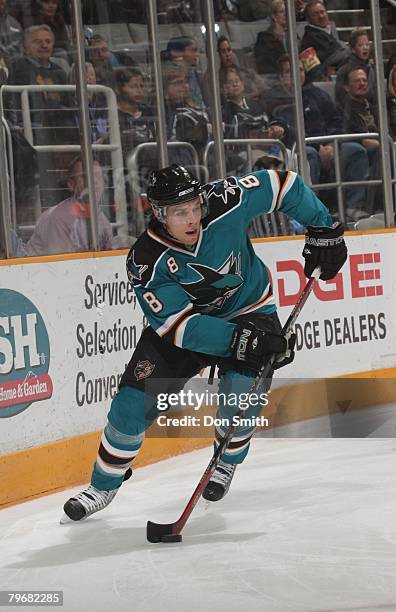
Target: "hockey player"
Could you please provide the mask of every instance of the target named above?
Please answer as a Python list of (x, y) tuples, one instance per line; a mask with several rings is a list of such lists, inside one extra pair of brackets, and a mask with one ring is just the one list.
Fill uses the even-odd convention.
[[(147, 193), (153, 212), (153, 221), (131, 249), (127, 259), (127, 273), (149, 325), (144, 331), (121, 380), (119, 391), (113, 399), (89, 487), (67, 501), (64, 510), (67, 518), (78, 521), (104, 508), (113, 500), (120, 486), (131, 474), (131, 463), (140, 450), (146, 428), (158, 414), (155, 399), (157, 393), (177, 393), (201, 368), (216, 363), (219, 368), (219, 392), (236, 388), (247, 391), (260, 368), (275, 354), (274, 370), (293, 361), (294, 338), (287, 340), (282, 334), (267, 271), (264, 264), (256, 255), (247, 235), (248, 224), (254, 216), (280, 210), (307, 227), (306, 244), (303, 253), (305, 260), (305, 274), (308, 278), (317, 266), (321, 266), (321, 279), (328, 280), (337, 274), (347, 257), (342, 224), (333, 222), (329, 212), (295, 172), (263, 170), (238, 178), (233, 177), (203, 186), (185, 167), (173, 165), (151, 173)], [(227, 493), (237, 465), (245, 459), (254, 427), (238, 428), (203, 494), (209, 501), (218, 501)], [(215, 430), (215, 447), (224, 432), (220, 427)], [(228, 414), (228, 406), (219, 406), (219, 415)]]

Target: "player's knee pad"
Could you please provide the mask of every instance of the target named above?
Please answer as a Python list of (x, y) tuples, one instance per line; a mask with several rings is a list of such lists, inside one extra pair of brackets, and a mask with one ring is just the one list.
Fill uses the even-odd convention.
[(136, 388), (128, 386), (123, 386), (117, 393), (112, 401), (110, 410), (108, 414), (108, 420), (113, 427), (120, 432), (132, 435), (137, 435), (142, 433), (150, 426), (155, 415), (153, 412), (153, 401), (142, 391)]

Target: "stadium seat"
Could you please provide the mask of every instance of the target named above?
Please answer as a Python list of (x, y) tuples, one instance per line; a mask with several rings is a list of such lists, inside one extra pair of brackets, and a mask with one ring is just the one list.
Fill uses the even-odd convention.
[(311, 83), (315, 86), (321, 89), (327, 93), (329, 94), (333, 101), (334, 103), (335, 101), (335, 85), (336, 85), (335, 81), (318, 81)]
[(129, 23), (127, 27), (130, 33), (131, 38), (134, 43), (146, 43), (148, 46), (148, 28), (146, 24)]
[(238, 49), (248, 48), (248, 47), (252, 48), (256, 41), (258, 32), (267, 30), (270, 24), (270, 18), (259, 20), (252, 22), (246, 22), (232, 21), (228, 22), (228, 27), (229, 37), (233, 48)]
[(337, 28), (342, 27), (353, 27), (353, 28), (365, 26), (370, 26), (370, 17), (367, 12), (363, 9), (338, 9), (336, 10), (328, 10), (329, 18), (335, 23)]
[[(131, 36), (127, 24), (121, 23), (113, 23), (111, 24), (88, 26), (88, 27), (92, 28), (93, 32), (102, 36), (107, 40), (112, 51), (121, 50), (130, 47), (132, 42)], [(147, 36), (147, 27), (146, 29), (146, 38)]]
[(166, 46), (169, 40), (175, 37), (183, 36), (183, 33), (181, 29), (180, 24), (158, 24), (158, 40), (161, 46), (161, 47)]

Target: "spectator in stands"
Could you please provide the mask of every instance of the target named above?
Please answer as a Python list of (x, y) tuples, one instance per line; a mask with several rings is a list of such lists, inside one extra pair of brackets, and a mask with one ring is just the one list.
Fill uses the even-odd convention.
[[(308, 51), (304, 55), (304, 67), (310, 81), (322, 81), (326, 80), (326, 74), (327, 70), (334, 71), (334, 67), (337, 71), (341, 66), (349, 60), (350, 51), (343, 42), (340, 41), (334, 22), (330, 21), (324, 4), (319, 0), (310, 0), (306, 5), (305, 12), (308, 23), (305, 27), (304, 34), (300, 44), (300, 51)], [(313, 61), (312, 48), (317, 58)]]
[[(54, 35), (50, 27), (46, 25), (32, 26), (24, 31), (24, 56), (18, 58), (10, 64), (8, 81), (10, 85), (41, 85), (66, 84), (67, 78), (63, 69), (51, 61), (54, 45)], [(63, 98), (59, 92), (36, 92), (30, 95), (30, 103), (32, 123), (36, 131), (36, 136), (40, 141), (35, 144), (48, 144), (47, 134), (45, 132), (46, 128), (59, 124), (59, 115), (55, 111), (65, 107), (62, 103)], [(16, 112), (14, 124), (22, 125), (22, 119), (18, 109), (20, 109), (20, 96), (15, 96), (11, 105), (12, 110)]]
[[(163, 70), (165, 107), (167, 123), (167, 130), (168, 140), (173, 141), (183, 141), (188, 142), (194, 146), (198, 154), (201, 154), (209, 139), (209, 116), (206, 108), (197, 108), (193, 104), (188, 76), (184, 68), (173, 63), (164, 64)], [(172, 163), (183, 163), (183, 157), (185, 158), (184, 165), (193, 165), (193, 159), (190, 152), (185, 148), (176, 148), (171, 148), (170, 153), (172, 156)], [(179, 155), (183, 156), (181, 161), (175, 161), (176, 157), (180, 160)]]
[[(241, 66), (238, 58), (233, 50), (229, 39), (225, 36), (220, 36), (217, 42), (217, 49), (220, 61), (219, 76), (221, 81), (221, 74), (228, 68), (232, 66), (237, 67), (244, 84), (245, 94), (248, 99), (253, 98), (257, 101), (265, 88), (265, 84), (264, 79), (257, 74), (252, 68)], [(205, 74), (203, 80), (203, 86), (204, 98), (208, 106), (212, 108), (212, 97), (211, 92), (212, 90), (208, 70)]]
[(389, 126), (390, 133), (394, 141), (396, 141), (396, 65), (394, 65), (391, 70), (388, 78), (387, 99), (388, 118)]
[[(196, 108), (192, 103), (188, 78), (184, 68), (168, 62), (163, 68), (165, 107), (167, 123), (167, 135), (168, 141), (182, 141), (192, 144), (200, 158), (211, 136), (211, 127), (209, 114), (206, 108)], [(170, 162), (182, 164), (190, 167), (195, 165), (194, 157), (188, 148), (180, 146), (181, 147), (170, 147), (168, 151)], [(246, 161), (231, 152), (226, 155), (227, 173), (242, 174), (247, 171)], [(214, 159), (210, 158), (209, 165), (212, 169)]]
[(9, 15), (8, 11), (7, 0), (0, 0), (0, 62), (5, 67), (17, 56), (21, 55), (22, 51), (22, 28), (16, 19)]
[(295, 7), (296, 21), (299, 22), (305, 21), (306, 17), (305, 16), (305, 8), (306, 4), (305, 0), (295, 0)]
[[(136, 224), (141, 214), (141, 210), (137, 198), (141, 193), (146, 191), (146, 186), (149, 173), (158, 167), (157, 149), (145, 148), (140, 151), (137, 160), (137, 172), (132, 175), (128, 168), (128, 157), (138, 145), (154, 141), (156, 136), (155, 123), (155, 115), (152, 108), (145, 104), (146, 93), (144, 76), (141, 71), (135, 68), (117, 70), (116, 77), (116, 88), (120, 133), (124, 164), (124, 177), (126, 188), (126, 194), (129, 208), (130, 218)], [(132, 233), (139, 236), (139, 231), (135, 228)], [(142, 225), (141, 231), (145, 230)]]
[[(357, 67), (353, 67), (345, 76), (345, 82), (344, 87), (347, 94), (345, 101), (343, 121), (343, 128), (346, 133), (361, 133), (378, 132), (378, 122), (377, 124), (378, 111), (376, 107), (370, 102), (367, 96), (368, 92), (368, 77), (365, 69)], [(375, 179), (380, 178), (380, 172), (379, 163), (380, 159), (379, 150), (379, 140), (375, 137), (370, 137), (360, 141), (367, 152), (370, 168), (370, 178)], [(377, 211), (382, 211), (382, 203), (380, 200), (380, 195), (379, 189), (375, 188), (370, 190), (367, 199), (365, 209), (367, 213), (371, 214)]]
[[(90, 250), (89, 226), (88, 221), (90, 216), (89, 197), (84, 176), (81, 158), (75, 158), (70, 165), (68, 170), (67, 183), (71, 196), (55, 206), (44, 211), (38, 219), (34, 232), (26, 246), (27, 255), (47, 255), (59, 253), (66, 253)], [(107, 250), (112, 248), (112, 228), (106, 216), (99, 210), (97, 219), (98, 225), (98, 246), (100, 250)], [(94, 175), (96, 198), (99, 207), (104, 191), (104, 181), (102, 169), (98, 161), (94, 161)]]
[(122, 146), (124, 158), (138, 145), (147, 142), (155, 140), (155, 115), (152, 109), (144, 103), (146, 97), (145, 82), (144, 76), (140, 70), (135, 68), (117, 70), (116, 77), (116, 88), (118, 108), (118, 113)]
[(167, 61), (183, 67), (186, 72), (189, 84), (190, 94), (191, 101), (196, 108), (205, 108), (205, 103), (203, 93), (203, 85), (201, 76), (198, 70), (199, 52), (198, 45), (195, 39), (183, 36), (173, 38), (169, 41), (163, 58)]
[(261, 104), (253, 100), (247, 101), (245, 94), (244, 84), (239, 71), (234, 65), (222, 70), (220, 74), (220, 83), (225, 101), (223, 108), (223, 119), (225, 126), (225, 138), (254, 138), (259, 130), (262, 137), (268, 128), (269, 118)]
[(336, 101), (340, 106), (343, 106), (346, 94), (344, 87), (345, 74), (353, 67), (361, 67), (366, 70), (368, 78), (368, 97), (373, 103), (375, 100), (375, 75), (373, 66), (370, 60), (370, 41), (367, 31), (361, 28), (358, 28), (352, 31), (349, 42), (351, 53), (350, 57), (347, 63), (341, 66), (337, 72), (335, 93)]
[(279, 82), (266, 92), (264, 101), (267, 112), (277, 114), (278, 107), (293, 105), (295, 103), (294, 92), (292, 86), (290, 62), (289, 54), (283, 54), (278, 61), (278, 70), (280, 77)]
[(238, 64), (238, 59), (232, 48), (229, 38), (225, 36), (220, 36), (217, 41), (217, 51), (219, 56), (220, 62), (220, 68), (226, 68)]
[[(364, 68), (354, 67), (344, 76), (344, 87), (347, 95), (346, 97), (344, 111), (344, 131), (352, 133), (377, 132), (377, 110), (369, 101), (367, 96), (368, 92), (368, 79), (366, 70)], [(379, 143), (376, 137), (362, 140), (363, 145), (368, 149), (378, 149)]]
[[(302, 91), (305, 131), (306, 137), (328, 136), (342, 133), (342, 118), (329, 94), (305, 80), (305, 73), (302, 61), (299, 62)], [(368, 175), (368, 158), (365, 148), (357, 142), (345, 142), (340, 145), (340, 161), (342, 177), (344, 181), (352, 181), (365, 180)], [(307, 159), (309, 164), (312, 183), (331, 182), (334, 178), (333, 174), (334, 146), (331, 142), (319, 145), (313, 144), (306, 146)], [(276, 108), (277, 116), (284, 119), (290, 126), (294, 126), (294, 94), (291, 77), (290, 61), (285, 58), (282, 64), (281, 79), (285, 90), (289, 89), (291, 105)], [(365, 215), (361, 212), (364, 207), (367, 192), (363, 186), (346, 189), (347, 214), (356, 219)], [(291, 140), (287, 143), (290, 147), (294, 139), (292, 127), (286, 136)]]
[(27, 28), (33, 25), (42, 25), (44, 24), (50, 27), (54, 35), (54, 47), (55, 51), (62, 48), (65, 52), (69, 50), (70, 42), (69, 36), (61, 9), (59, 5), (59, 0), (32, 0), (31, 11), (31, 15), (27, 15), (24, 19), (23, 22), (24, 27)]
[(287, 52), (287, 37), (286, 33), (287, 27), (286, 8), (283, 0), (273, 0), (271, 6), (271, 26), (266, 30), (258, 33), (256, 42), (254, 48), (254, 53), (256, 64), (256, 69), (259, 74), (265, 74), (266, 78), (274, 80), (278, 79), (278, 62), (280, 57)]
[(214, 14), (216, 21), (228, 21), (238, 19), (239, 17), (240, 0), (214, 0), (213, 4), (214, 10)]
[(172, 63), (180, 66), (183, 65), (183, 51), (185, 43), (185, 37), (172, 37), (168, 42), (165, 50), (161, 51), (161, 59), (163, 63)]
[[(225, 126), (224, 136), (228, 139), (234, 138), (263, 139), (283, 139), (287, 126), (284, 122), (274, 119), (271, 123), (264, 108), (260, 102), (253, 100), (248, 101), (244, 94), (244, 86), (239, 70), (233, 66), (223, 71), (221, 80), (221, 84), (226, 101), (223, 107), (223, 119)], [(247, 150), (244, 146), (240, 150)], [(260, 149), (260, 157), (263, 153)]]
[[(104, 96), (97, 94), (92, 90), (88, 90), (88, 108), (91, 130), (92, 143), (97, 144), (102, 144), (107, 140), (108, 134), (108, 120), (107, 113), (105, 109), (106, 105), (106, 100)], [(78, 103), (77, 96), (73, 95), (70, 100), (73, 111), (73, 124), (76, 130), (74, 139), (67, 139), (71, 142), (79, 142), (81, 129), (80, 124), (80, 115), (78, 112)], [(88, 85), (96, 85), (96, 74), (92, 63), (86, 62), (86, 76)], [(68, 77), (69, 84), (76, 85), (76, 65), (72, 64)]]
[[(57, 142), (59, 143), (61, 138), (63, 144), (80, 144), (81, 138), (81, 116), (77, 94), (73, 92), (68, 95), (67, 100), (67, 107), (62, 115), (62, 123), (57, 129)], [(91, 90), (88, 90), (88, 109), (91, 131), (91, 139), (93, 144), (101, 144), (105, 143), (108, 137), (108, 119), (106, 105), (106, 99), (102, 96), (97, 94)], [(94, 67), (90, 62), (85, 63), (86, 69), (87, 85), (96, 85), (96, 77)], [(57, 154), (58, 159), (61, 160), (63, 168), (68, 166), (75, 153), (66, 152)], [(76, 67), (74, 63), (70, 69), (68, 77), (68, 83), (72, 85), (76, 85)]]
[[(54, 43), (54, 35), (49, 26), (45, 25), (28, 27), (24, 32), (24, 55), (11, 62), (9, 69), (9, 75), (8, 84), (13, 85), (62, 85), (67, 83), (67, 76), (63, 69), (51, 60)], [(30, 116), (33, 134), (34, 145), (40, 145), (63, 144), (63, 135), (61, 127), (63, 123), (65, 110), (67, 106), (67, 95), (57, 91), (50, 91), (29, 93)], [(58, 198), (54, 192), (56, 185), (55, 173), (57, 160), (53, 153), (41, 152), (39, 156), (39, 168), (41, 199), (42, 205), (49, 206), (55, 203)], [(21, 94), (8, 94), (5, 98), (5, 108), (8, 109), (7, 117), (13, 125), (23, 127), (24, 123), (21, 108)]]
[(239, 6), (239, 16), (241, 20), (246, 21), (254, 21), (260, 19), (264, 19), (271, 16), (271, 0), (243, 0)]
[(87, 60), (93, 64), (95, 70), (97, 83), (115, 89), (116, 85), (116, 74), (117, 70), (126, 66), (126, 65), (131, 66), (135, 65), (135, 62), (124, 54), (120, 57), (115, 53), (110, 50), (108, 42), (106, 38), (99, 34), (93, 34), (89, 46), (86, 51)]

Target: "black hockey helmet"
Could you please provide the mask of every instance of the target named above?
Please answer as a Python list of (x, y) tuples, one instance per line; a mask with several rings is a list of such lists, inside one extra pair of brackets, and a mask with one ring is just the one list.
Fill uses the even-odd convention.
[(159, 170), (155, 170), (151, 172), (148, 180), (147, 197), (154, 209), (160, 212), (164, 207), (180, 204), (194, 199), (200, 195), (202, 203), (205, 207), (203, 211), (203, 216), (207, 215), (207, 205), (206, 194), (200, 182), (191, 172), (181, 165), (174, 164)]

